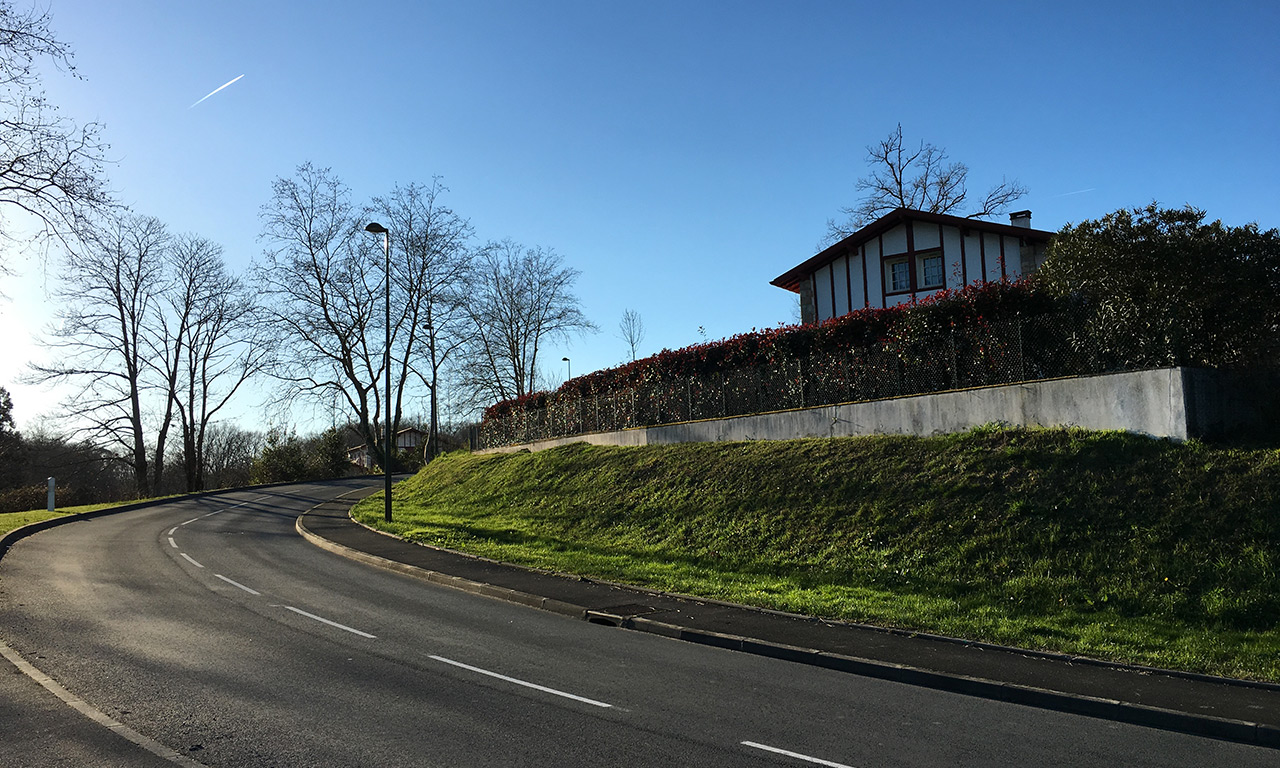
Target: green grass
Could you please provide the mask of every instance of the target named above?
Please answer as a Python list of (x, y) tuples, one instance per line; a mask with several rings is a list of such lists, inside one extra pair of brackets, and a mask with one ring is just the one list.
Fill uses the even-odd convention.
[(1025, 647), (1248, 678), (1280, 679), (1280, 450), (1181, 444), (1120, 433), (986, 428), (937, 438), (892, 437), (608, 448), (579, 444), (534, 454), (445, 456), (396, 488), (394, 524), (381, 523), (382, 498), (373, 496), (353, 509), (354, 518), (410, 539), (529, 566), (814, 615), (952, 635)]
[(66, 514), (66, 510), (58, 510), (53, 513), (43, 510), (0, 513), (0, 535), (4, 534), (23, 526)]
[(51, 513), (44, 509), (16, 512), (0, 513), (0, 535), (26, 525), (65, 515), (81, 513), (141, 502), (146, 500), (132, 500), (57, 508), (55, 512)]

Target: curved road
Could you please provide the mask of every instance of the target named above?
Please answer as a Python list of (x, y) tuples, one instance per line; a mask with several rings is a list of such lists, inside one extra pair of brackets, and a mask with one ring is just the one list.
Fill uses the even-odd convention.
[[(791, 766), (1124, 765), (1133, 766), (1276, 765), (1275, 751), (918, 688), (596, 625), (459, 592), (351, 562), (307, 544), (293, 529), (297, 515), (319, 502), (379, 480), (304, 484), (185, 500), (54, 528), (19, 542), (0, 561), (0, 637), (25, 660), (106, 715), (197, 762), (212, 766)], [(101, 765), (172, 764), (110, 735), (121, 743), (97, 747)], [(62, 705), (41, 689), (23, 694), (22, 706)], [(47, 765), (59, 764), (58, 733), (49, 733)], [(0, 744), (16, 742), (8, 727), (0, 718)]]

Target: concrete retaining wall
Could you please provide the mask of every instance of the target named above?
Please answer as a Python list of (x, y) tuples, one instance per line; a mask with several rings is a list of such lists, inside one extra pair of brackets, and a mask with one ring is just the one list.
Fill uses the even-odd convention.
[(1203, 369), (1167, 368), (1144, 371), (1058, 379), (768, 413), (586, 434), (493, 449), (484, 452), (536, 451), (577, 442), (617, 446), (746, 440), (771, 440), (887, 434), (928, 435), (963, 431), (989, 422), (1016, 426), (1070, 426), (1101, 430), (1121, 430), (1176, 440), (1225, 434), (1274, 425), (1277, 385), (1274, 375), (1247, 376)]

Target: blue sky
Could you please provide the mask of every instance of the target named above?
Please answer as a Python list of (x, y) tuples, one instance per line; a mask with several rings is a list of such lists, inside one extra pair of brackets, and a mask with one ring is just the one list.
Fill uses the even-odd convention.
[[(548, 362), (571, 356), (575, 374), (620, 363), (626, 352), (615, 331), (624, 308), (639, 310), (648, 331), (644, 353), (716, 338), (792, 320), (794, 298), (768, 281), (813, 254), (828, 219), (858, 199), (854, 183), (865, 171), (865, 148), (901, 123), (908, 141), (932, 141), (969, 166), (971, 195), (1006, 177), (1016, 178), (1032, 190), (1017, 206), (1033, 210), (1033, 227), (1048, 229), (1151, 202), (1198, 205), (1229, 224), (1280, 225), (1280, 58), (1275, 45), (1280, 6), (1272, 3), (1095, 3), (1024, 3), (700, 2), (312, 2), (304, 3), (45, 0), (84, 80), (47, 73), (48, 96), (70, 117), (104, 123), (113, 189), (136, 210), (221, 243), (233, 268), (243, 269), (260, 255), (258, 212), (273, 180), (307, 161), (330, 168), (364, 200), (396, 185), (442, 176), (452, 208), (472, 222), (480, 240), (507, 238), (553, 248), (582, 273), (577, 294), (601, 333), (547, 351)], [(0, 279), (0, 317), (9, 329), (0, 379), (14, 394), (20, 423), (52, 409), (58, 395), (15, 384), (24, 362), (40, 352), (25, 341), (48, 320), (36, 260), (12, 253), (19, 276)], [(193, 102), (240, 74), (245, 77), (194, 107)]]

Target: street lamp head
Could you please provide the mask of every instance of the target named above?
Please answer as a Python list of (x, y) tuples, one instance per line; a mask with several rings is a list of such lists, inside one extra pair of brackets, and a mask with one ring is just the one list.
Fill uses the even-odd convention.
[(569, 362), (570, 360), (570, 358), (566, 357), (562, 357), (562, 361)]
[(380, 224), (376, 222), (372, 222), (365, 227), (365, 231), (378, 234), (384, 234), (388, 233), (388, 230)]

